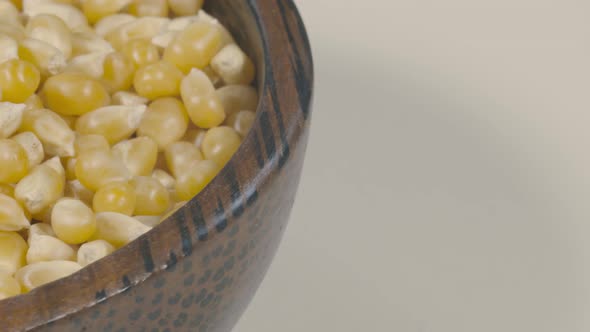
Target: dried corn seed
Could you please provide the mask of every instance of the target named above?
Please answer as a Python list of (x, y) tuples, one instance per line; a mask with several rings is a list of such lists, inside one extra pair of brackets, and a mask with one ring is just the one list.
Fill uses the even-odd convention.
[(49, 159), (41, 164), (49, 167), (55, 171), (63, 178), (63, 179), (65, 183), (65, 170), (63, 166), (59, 157), (54, 157)]
[(114, 52), (107, 55), (103, 64), (103, 71), (102, 82), (109, 92), (111, 92), (130, 89), (133, 84), (133, 79), (135, 72), (135, 67), (132, 61), (121, 53), (117, 52)]
[(202, 160), (203, 156), (198, 148), (189, 142), (180, 141), (171, 144), (166, 147), (165, 152), (166, 161), (168, 169), (171, 171), (172, 175), (177, 178), (189, 168), (192, 167), (192, 163)]
[(8, 1), (4, 1), (0, 2), (0, 21), (7, 22), (13, 22), (17, 24), (19, 24), (19, 15), (20, 15), (17, 7), (12, 3)]
[(99, 21), (94, 25), (94, 30), (99, 36), (104, 37), (111, 32), (120, 27), (137, 19), (135, 16), (127, 14), (121, 13), (120, 14), (116, 14), (105, 17)]
[(66, 59), (70, 57), (72, 53), (72, 36), (70, 30), (64, 21), (55, 15), (47, 14), (40, 14), (29, 19), (26, 26), (25, 31), (28, 37), (31, 38), (43, 41), (53, 46), (62, 52)]
[(111, 15), (115, 14), (120, 11), (132, 2), (132, 0), (84, 0), (81, 4), (82, 10), (88, 19), (88, 21), (92, 24), (99, 22), (102, 19)]
[(82, 266), (75, 262), (69, 261), (52, 261), (50, 262), (38, 262), (23, 267), (16, 272), (15, 276), (23, 288), (23, 290), (28, 292), (35, 288), (68, 276), (76, 272), (82, 268)]
[(66, 197), (78, 199), (85, 203), (86, 205), (91, 206), (93, 202), (94, 193), (83, 185), (79, 180), (70, 180), (66, 184), (64, 195)]
[(128, 170), (122, 161), (114, 157), (110, 151), (93, 150), (82, 154), (77, 159), (75, 169), (75, 173), (78, 180), (87, 188), (93, 191), (96, 191), (107, 184), (112, 182), (123, 181), (127, 181), (131, 176)]
[(50, 14), (59, 17), (68, 27), (72, 31), (78, 31), (82, 30), (88, 26), (88, 22), (85, 16), (79, 9), (69, 5), (44, 1), (38, 2), (40, 1), (25, 1), (23, 4), (23, 12), (29, 17), (34, 17), (43, 14)]
[(183, 16), (194, 15), (202, 8), (204, 0), (167, 0), (169, 6), (171, 11), (175, 14), (179, 16)]
[(147, 136), (154, 140), (157, 144), (160, 150), (164, 149), (168, 145), (181, 139), (184, 135), (188, 127), (188, 117), (186, 109), (180, 100), (173, 98), (162, 98), (156, 100), (149, 105), (136, 134), (140, 136)]
[(226, 84), (249, 84), (254, 80), (255, 72), (255, 68), (253, 63), (247, 55), (235, 44), (229, 44), (219, 51), (211, 61), (211, 66), (215, 71), (223, 80)]
[(11, 138), (11, 139), (20, 144), (23, 148), (27, 157), (29, 170), (38, 165), (43, 161), (45, 153), (41, 142), (34, 133), (30, 132), (23, 132), (16, 135)]
[(50, 44), (40, 40), (34, 39), (24, 39), (20, 44), (18, 50), (20, 59), (25, 60), (36, 66), (44, 79), (52, 75), (54, 75), (62, 71), (66, 66), (66, 59), (64, 55), (61, 51)]
[(115, 212), (127, 215), (132, 215), (136, 206), (136, 197), (135, 188), (127, 182), (112, 182), (100, 188), (93, 197), (93, 208), (95, 212)]
[(143, 224), (149, 227), (154, 227), (161, 223), (162, 220), (160, 216), (134, 216), (133, 218), (137, 220)]
[(94, 234), (96, 230), (96, 220), (93, 212), (88, 206), (78, 199), (64, 198), (57, 202), (53, 208), (51, 216), (51, 224), (58, 238), (68, 244), (79, 244), (88, 241)]
[(116, 247), (120, 247), (129, 243), (150, 230), (152, 228), (145, 225), (133, 218), (126, 215), (114, 212), (102, 212), (96, 214), (97, 226), (97, 231), (95, 235), (96, 239), (104, 240)]
[(206, 159), (215, 161), (219, 166), (223, 167), (237, 150), (241, 142), (240, 136), (238, 134), (234, 129), (224, 126), (212, 128), (205, 134), (201, 148)]
[(195, 125), (201, 128), (211, 128), (219, 125), (224, 122), (226, 115), (221, 100), (217, 94), (213, 85), (205, 73), (197, 69), (192, 69), (190, 73), (182, 80), (180, 89), (182, 98), (190, 118)]
[(31, 226), (28, 231), (28, 235), (27, 242), (30, 245), (31, 240), (35, 237), (41, 235), (56, 237), (56, 235), (52, 227), (49, 223), (38, 223), (31, 225)]
[(108, 54), (103, 52), (95, 52), (76, 56), (69, 61), (64, 71), (67, 72), (73, 72), (82, 73), (95, 80), (101, 79), (104, 74), (104, 64)]
[(210, 15), (204, 10), (200, 10), (197, 14), (197, 18), (201, 21), (206, 22), (213, 25), (217, 29), (218, 29), (221, 35), (221, 47), (225, 46), (236, 42), (231, 34), (217, 19)]
[(8, 36), (4, 35), (0, 35), (0, 63), (13, 59), (19, 59), (18, 52), (18, 44), (16, 40)]
[(114, 155), (118, 158), (122, 160), (132, 175), (137, 176), (143, 175), (144, 176), (150, 175), (157, 161), (158, 147), (156, 143), (149, 137), (140, 137), (124, 141), (123, 141), (115, 145), (112, 150)]
[(121, 51), (126, 57), (132, 61), (136, 68), (140, 68), (150, 64), (158, 62), (160, 59), (160, 55), (157, 47), (150, 42), (149, 40), (145, 39), (137, 39), (131, 41), (123, 47)]
[(40, 82), (40, 73), (36, 67), (29, 62), (17, 59), (13, 59), (2, 63), (0, 63), (0, 89), (2, 92), (2, 100), (15, 103), (22, 103), (34, 93), (38, 87)]
[[(53, 207), (53, 205), (49, 205), (49, 206), (43, 209), (39, 212), (32, 214), (31, 219), (35, 220), (40, 222), (49, 224), (51, 221), (51, 214)], [(27, 211), (25, 208), (25, 212)]]
[(257, 109), (258, 101), (258, 93), (253, 87), (246, 85), (227, 85), (217, 90), (217, 94), (220, 99), (226, 114), (229, 116), (239, 111), (245, 110), (254, 111)]
[(151, 177), (159, 181), (168, 191), (173, 191), (175, 187), (175, 178), (162, 169), (156, 169), (152, 172)]
[(0, 272), (11, 274), (15, 273), (19, 269), (26, 264), (26, 253), (28, 249), (28, 245), (19, 233), (13, 232), (8, 232), (0, 231)]
[(160, 61), (155, 63), (147, 65), (137, 70), (134, 79), (134, 87), (139, 95), (148, 98), (152, 100), (163, 97), (172, 97), (180, 95), (180, 84), (183, 78), (182, 72), (166, 61)]
[(113, 47), (99, 35), (93, 32), (78, 32), (72, 34), (72, 55), (75, 56), (91, 53), (109, 53), (114, 51)]
[(25, 111), (40, 109), (45, 108), (41, 99), (37, 94), (33, 94), (24, 102), (25, 106)]
[(103, 136), (99, 135), (77, 135), (75, 143), (75, 147), (76, 155), (80, 155), (85, 152), (90, 152), (88, 151), (96, 150), (109, 151), (110, 147), (108, 142)]
[(144, 16), (155, 17), (168, 17), (168, 6), (166, 1), (160, 0), (134, 0), (129, 6), (128, 10), (130, 14), (140, 17), (146, 17)]
[(203, 68), (207, 66), (215, 55), (222, 48), (221, 32), (214, 25), (203, 21), (197, 21), (188, 26), (185, 30), (181, 31), (164, 51), (164, 60), (173, 64), (185, 73), (189, 73), (192, 68)]
[(105, 38), (115, 49), (119, 50), (132, 40), (139, 39), (150, 39), (157, 35), (165, 26), (170, 21), (168, 18), (154, 17), (142, 17), (121, 25), (117, 28), (113, 29), (106, 34)]
[(97, 109), (80, 117), (77, 121), (76, 126), (76, 131), (81, 134), (95, 134), (104, 136), (110, 144), (113, 144), (130, 137), (137, 129), (146, 110), (146, 105), (138, 105), (134, 106), (108, 106)]
[(77, 254), (77, 262), (83, 267), (95, 262), (105, 257), (115, 251), (115, 247), (106, 241), (102, 240), (95, 240), (82, 244), (80, 247)]
[(0, 300), (1, 300), (21, 294), (22, 290), (20, 285), (16, 279), (10, 273), (0, 272)]
[(59, 261), (63, 260), (68, 261), (75, 259), (75, 251), (68, 244), (57, 238), (46, 235), (38, 235), (31, 239), (28, 252), (26, 256), (27, 264), (38, 263), (36, 262)]
[(65, 183), (65, 177), (63, 177), (51, 167), (41, 164), (33, 169), (29, 174), (20, 181), (15, 188), (15, 198), (32, 214), (40, 212), (54, 203), (63, 195)]
[(75, 135), (66, 122), (58, 115), (46, 109), (34, 110), (36, 111), (25, 112), (23, 119), (23, 123), (20, 130), (33, 132), (43, 144), (44, 152), (52, 156), (69, 157), (74, 155), (74, 145)]
[(15, 104), (7, 102), (0, 102), (0, 139), (9, 137), (13, 135), (18, 129), (21, 126), (23, 115), (24, 110), (27, 106), (23, 104)]
[(255, 112), (243, 110), (245, 111), (240, 111), (231, 115), (227, 121), (227, 125), (231, 127), (243, 138), (245, 137), (251, 128), (254, 122), (256, 116)]
[(70, 72), (65, 72), (51, 77), (46, 81), (42, 91), (42, 97), (46, 106), (58, 113), (64, 115), (83, 115), (95, 109), (109, 104), (110, 100), (110, 96), (105, 89), (98, 81), (93, 79), (82, 73)]
[(13, 39), (18, 42), (24, 39), (25, 37), (25, 29), (20, 23), (8, 21), (0, 21), (0, 34), (7, 36)]
[(135, 188), (136, 200), (136, 206), (134, 212), (135, 215), (160, 215), (167, 211), (171, 203), (170, 198), (170, 194), (166, 188), (158, 181), (152, 177), (138, 176), (131, 181), (132, 186)]
[(15, 183), (21, 180), (27, 174), (28, 168), (28, 160), (26, 152), (22, 146), (14, 140), (8, 139), (0, 139), (0, 183)]
[(126, 91), (119, 91), (112, 95), (112, 101), (114, 105), (132, 106), (137, 105), (146, 105), (149, 101), (149, 99), (140, 96), (135, 93)]
[(186, 172), (177, 177), (175, 193), (179, 199), (188, 201), (203, 190), (206, 186), (215, 176), (219, 170), (219, 166), (214, 161), (208, 160), (204, 160), (193, 164), (193, 167), (188, 168)]
[(188, 130), (187, 131), (182, 139), (184, 141), (188, 142), (192, 144), (196, 147), (200, 149), (204, 138), (207, 131), (203, 129), (197, 128), (193, 128)]

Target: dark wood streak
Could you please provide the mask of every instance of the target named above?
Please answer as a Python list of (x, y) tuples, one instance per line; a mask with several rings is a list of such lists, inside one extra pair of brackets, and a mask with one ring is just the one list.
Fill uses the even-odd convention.
[(225, 211), (222, 200), (219, 196), (217, 199), (217, 207), (216, 207), (214, 212), (215, 216), (215, 227), (218, 232), (222, 232), (223, 231), (227, 228), (228, 222), (227, 218), (225, 214)]
[(147, 273), (152, 272), (154, 269), (154, 264), (152, 256), (150, 244), (147, 237), (144, 237), (140, 239), (140, 253), (142, 257), (143, 261), (144, 268)]
[(243, 197), (241, 191), (240, 186), (237, 179), (236, 170), (234, 167), (228, 167), (225, 174), (228, 182), (229, 182), (229, 186), (231, 202), (231, 211), (233, 218), (239, 218), (244, 212), (243, 201)]
[(182, 218), (177, 220), (176, 221), (181, 239), (182, 248), (182, 252), (184, 256), (187, 256), (191, 254), (193, 249), (192, 243), (192, 239), (189, 228), (188, 227), (186, 223), (186, 219)]
[(197, 232), (197, 238), (201, 241), (205, 241), (208, 237), (208, 231), (207, 226), (203, 217), (202, 209), (198, 201), (194, 200), (189, 203), (192, 216), (187, 220), (192, 220)]

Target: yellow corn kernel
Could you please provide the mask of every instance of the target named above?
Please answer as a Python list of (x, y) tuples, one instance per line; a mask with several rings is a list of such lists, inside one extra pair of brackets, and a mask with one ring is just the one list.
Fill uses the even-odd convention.
[(65, 176), (60, 175), (56, 170), (45, 164), (41, 164), (33, 169), (30, 174), (25, 177), (19, 182), (15, 188), (15, 197), (30, 213), (34, 214), (40, 212), (54, 203), (63, 196), (65, 181)]
[(76, 56), (91, 53), (109, 53), (114, 51), (113, 47), (99, 35), (93, 32), (77, 32), (72, 34), (72, 56)]
[(180, 93), (180, 84), (183, 78), (182, 72), (166, 61), (160, 61), (155, 63), (147, 65), (137, 70), (134, 79), (134, 87), (139, 95), (152, 100), (163, 97), (169, 97), (178, 96)]
[(175, 187), (175, 183), (176, 181), (173, 176), (169, 174), (165, 171), (161, 169), (155, 169), (152, 173), (151, 177), (155, 179), (158, 181), (169, 191), (174, 191)]
[(135, 105), (146, 105), (149, 101), (149, 99), (140, 96), (135, 93), (126, 91), (119, 91), (114, 93), (112, 97), (112, 101), (114, 105), (132, 106)]
[(77, 120), (76, 129), (77, 133), (88, 135), (92, 134), (105, 136), (110, 145), (130, 137), (137, 129), (146, 110), (146, 105), (137, 105), (135, 106), (110, 106), (99, 108), (82, 116)]
[(138, 176), (142, 175), (145, 176), (150, 175), (156, 163), (158, 154), (158, 146), (150, 137), (138, 137), (130, 140), (123, 141), (115, 145), (112, 150), (114, 155), (118, 158), (122, 160), (133, 176)]
[(201, 128), (211, 128), (220, 125), (225, 119), (226, 115), (220, 99), (217, 94), (213, 85), (205, 73), (197, 69), (194, 69), (182, 80), (180, 89), (182, 99), (186, 107), (189, 117), (195, 125)]
[(95, 192), (110, 182), (125, 181), (130, 178), (130, 173), (122, 161), (114, 157), (110, 151), (93, 150), (82, 154), (77, 158), (75, 170), (76, 177), (85, 187)]
[(235, 44), (229, 44), (219, 51), (211, 61), (211, 66), (216, 73), (222, 78), (225, 83), (230, 84), (249, 84), (254, 80), (255, 74), (255, 68), (251, 59)]
[(173, 98), (162, 98), (156, 100), (150, 104), (142, 120), (137, 132), (138, 136), (147, 136), (154, 140), (157, 144), (160, 151), (170, 144), (179, 140), (183, 137), (188, 127), (188, 117), (186, 109), (180, 100)]
[(165, 155), (167, 166), (176, 179), (189, 168), (192, 167), (192, 164), (203, 159), (201, 152), (199, 149), (189, 142), (180, 141), (168, 145), (165, 150)]
[(9, 139), (0, 139), (0, 183), (15, 183), (19, 181), (27, 174), (28, 168), (28, 161), (26, 151), (20, 144), (13, 140)]
[(151, 39), (161, 31), (170, 20), (168, 18), (154, 17), (142, 17), (121, 25), (117, 28), (113, 29), (106, 34), (105, 38), (115, 49), (120, 50), (128, 43), (132, 40), (139, 39)]
[(16, 272), (15, 276), (21, 285), (24, 291), (28, 292), (43, 285), (68, 276), (80, 270), (82, 266), (75, 262), (65, 260), (63, 261), (37, 262), (23, 267)]
[(174, 14), (178, 16), (182, 16), (195, 15), (202, 8), (204, 0), (168, 0), (168, 5), (170, 9)]
[(32, 64), (26, 61), (16, 59), (12, 59), (0, 64), (0, 91), (2, 91), (2, 100), (14, 103), (21, 103), (25, 101), (35, 92), (39, 85), (41, 79), (39, 70)]
[(79, 116), (110, 103), (110, 97), (105, 88), (96, 80), (91, 78), (84, 74), (75, 72), (65, 72), (48, 78), (43, 87), (42, 94), (44, 104), (52, 110), (63, 115), (74, 115)]
[(9, 137), (13, 135), (18, 129), (22, 123), (23, 115), (26, 105), (22, 104), (15, 104), (7, 102), (0, 102), (0, 139)]
[(192, 144), (196, 147), (200, 149), (202, 144), (203, 138), (204, 138), (207, 131), (203, 129), (197, 128), (188, 129), (182, 140), (188, 142)]
[(115, 212), (127, 215), (132, 215), (136, 206), (136, 195), (134, 187), (127, 182), (112, 182), (100, 188), (93, 197), (93, 208), (95, 212)]
[(31, 239), (28, 252), (26, 256), (27, 264), (38, 263), (36, 262), (59, 261), (70, 261), (75, 259), (76, 252), (66, 243), (59, 239), (48, 235), (37, 235)]
[(14, 198), (14, 189), (13, 185), (5, 184), (0, 184), (0, 194), (1, 194)]
[(37, 94), (33, 94), (24, 102), (25, 106), (26, 106), (25, 111), (40, 109), (45, 108), (41, 99)]
[(22, 146), (27, 156), (29, 170), (40, 164), (43, 160), (45, 155), (43, 147), (41, 142), (34, 133), (30, 132), (23, 132), (16, 135), (11, 138)]
[(102, 240), (95, 240), (82, 244), (80, 247), (77, 254), (77, 263), (84, 267), (101, 259), (114, 252), (116, 248), (106, 241)]
[(6, 232), (0, 231), (0, 272), (11, 274), (15, 273), (19, 269), (26, 264), (26, 253), (28, 249), (28, 245), (19, 233), (13, 232)]
[(128, 14), (122, 13), (111, 15), (106, 17), (97, 22), (94, 26), (94, 30), (98, 36), (104, 37), (111, 32), (120, 27), (137, 19), (135, 16)]
[(244, 110), (233, 114), (228, 118), (227, 123), (228, 126), (233, 128), (243, 139), (250, 130), (252, 126), (256, 116), (255, 112)]
[(124, 8), (131, 3), (131, 0), (85, 0), (81, 2), (82, 10), (85, 15), (90, 23), (93, 24), (98, 22), (105, 17), (115, 14), (120, 11)]
[(234, 129), (224, 126), (212, 128), (206, 134), (203, 140), (201, 148), (206, 159), (215, 161), (222, 168), (230, 159), (240, 146), (241, 140), (239, 135)]
[(171, 203), (170, 198), (170, 194), (166, 188), (158, 181), (150, 177), (139, 176), (134, 178), (131, 182), (135, 189), (136, 197), (136, 205), (134, 215), (160, 215), (167, 211)]
[(217, 29), (218, 29), (221, 35), (221, 47), (225, 46), (229, 44), (236, 43), (232, 36), (230, 32), (215, 18), (203, 10), (200, 10), (197, 14), (198, 20), (206, 22), (213, 25)]
[(83, 185), (81, 183), (79, 180), (70, 180), (66, 184), (64, 195), (66, 197), (78, 199), (85, 203), (86, 205), (91, 206), (93, 202), (94, 193)]
[(68, 27), (72, 31), (82, 31), (88, 29), (88, 23), (86, 18), (80, 10), (70, 4), (59, 3), (56, 1), (42, 1), (41, 3), (38, 1), (30, 1), (24, 3), (23, 13), (30, 17), (34, 17), (43, 14), (50, 14), (59, 17)]
[(17, 280), (10, 274), (4, 272), (0, 272), (0, 300), (19, 295), (22, 293), (21, 287)]
[(96, 150), (109, 151), (110, 147), (108, 142), (103, 136), (99, 135), (77, 135), (75, 143), (75, 147), (76, 155), (79, 155), (85, 152), (90, 152), (88, 151)]
[(149, 227), (154, 227), (161, 223), (163, 221), (161, 217), (159, 216), (134, 216), (133, 218), (137, 220), (143, 224)]
[(7, 1), (3, 1), (1, 2), (0, 3), (0, 21), (9, 22), (13, 22), (17, 24), (19, 24), (19, 11), (17, 7), (11, 2)]
[(20, 59), (25, 60), (36, 66), (40, 73), (43, 79), (61, 72), (66, 66), (66, 58), (60, 50), (49, 44), (43, 41), (35, 39), (24, 39), (19, 46), (18, 51)]
[(40, 14), (29, 19), (26, 26), (25, 31), (28, 37), (46, 42), (62, 52), (66, 59), (70, 57), (72, 53), (72, 36), (70, 30), (64, 21), (55, 15), (47, 14)]
[(245, 110), (254, 111), (257, 109), (259, 99), (256, 89), (247, 85), (227, 85), (217, 90), (217, 94), (220, 99), (226, 114), (229, 116), (239, 111)]
[(150, 42), (149, 40), (145, 39), (137, 39), (131, 41), (123, 47), (121, 51), (126, 57), (132, 61), (136, 68), (140, 68), (150, 64), (158, 62), (160, 59), (160, 55), (157, 47)]
[(178, 201), (176, 204), (163, 215), (160, 218), (160, 223), (165, 220), (172, 215), (181, 208), (185, 205), (186, 205), (187, 201)]
[(55, 233), (53, 229), (49, 223), (45, 223), (41, 222), (41, 223), (32, 224), (28, 231), (28, 234), (27, 243), (30, 244), (33, 238), (37, 236), (42, 235), (54, 237), (56, 237)]
[(4, 35), (0, 35), (0, 63), (13, 59), (19, 59), (18, 52), (18, 44), (16, 40), (8, 36)]
[(145, 225), (133, 218), (126, 215), (114, 212), (102, 212), (96, 214), (97, 226), (97, 231), (94, 237), (97, 239), (104, 240), (116, 247), (121, 247), (129, 243), (150, 230), (152, 228)]
[(78, 199), (64, 198), (57, 202), (53, 208), (51, 216), (51, 224), (58, 238), (68, 244), (79, 244), (88, 241), (94, 234), (96, 230), (96, 220), (93, 212), (88, 206)]
[(109, 92), (113, 92), (117, 91), (130, 89), (133, 84), (133, 79), (135, 72), (135, 68), (133, 62), (121, 53), (117, 52), (114, 52), (107, 55), (103, 64), (103, 71), (102, 82)]
[(165, 0), (134, 0), (130, 5), (128, 9), (129, 13), (136, 16), (141, 17), (147, 16), (154, 17), (168, 17), (168, 6)]
[(56, 171), (64, 180), (65, 182), (65, 170), (63, 166), (59, 157), (55, 157), (48, 159), (41, 165), (45, 165)]
[(0, 21), (0, 34), (5, 35), (13, 39), (18, 42), (24, 39), (25, 37), (25, 30), (23, 26), (19, 23), (7, 21)]
[(70, 157), (65, 159), (66, 168), (65, 166), (66, 178), (67, 181), (72, 181), (76, 179), (75, 171), (75, 167), (77, 159), (75, 158)]
[(74, 155), (74, 148), (75, 134), (64, 120), (58, 114), (46, 109), (24, 112), (23, 122), (21, 126), (21, 131), (32, 131), (42, 143), (45, 153), (52, 156), (56, 155), (62, 157), (69, 157)]
[(102, 77), (104, 73), (104, 63), (108, 53), (102, 52), (93, 52), (95, 53), (90, 53), (76, 56), (69, 61), (66, 67), (62, 72), (83, 74), (90, 78), (99, 81)]
[(179, 199), (187, 201), (191, 199), (203, 190), (206, 186), (215, 176), (219, 171), (219, 166), (214, 161), (208, 160), (204, 160), (194, 164), (184, 173), (177, 177), (175, 193)]
[(220, 30), (210, 23), (202, 21), (196, 21), (190, 25), (184, 30), (177, 34), (173, 41), (166, 48), (164, 52), (164, 60), (173, 64), (185, 73), (189, 73), (192, 68), (203, 68), (207, 66), (215, 55), (219, 51), (222, 46), (222, 42)]

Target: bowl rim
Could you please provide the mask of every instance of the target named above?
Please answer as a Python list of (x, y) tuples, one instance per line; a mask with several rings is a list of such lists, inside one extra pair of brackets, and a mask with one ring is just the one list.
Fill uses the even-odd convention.
[[(257, 32), (261, 39), (263, 68), (259, 92), (259, 103), (254, 124), (238, 150), (228, 163), (203, 191), (149, 232), (108, 256), (67, 277), (39, 287), (28, 293), (0, 301), (0, 310), (7, 319), (8, 329), (31, 330), (80, 312), (119, 294), (164, 271), (189, 255), (194, 254), (205, 241), (213, 241), (227, 226), (228, 219), (239, 217), (247, 206), (255, 202), (258, 196), (289, 161), (291, 152), (300, 144), (304, 147), (310, 120), (314, 77), (311, 47), (301, 16), (293, 0), (244, 0), (257, 26)], [(161, 246), (167, 250), (156, 251), (151, 248)], [(230, 202), (222, 205), (222, 198)]]

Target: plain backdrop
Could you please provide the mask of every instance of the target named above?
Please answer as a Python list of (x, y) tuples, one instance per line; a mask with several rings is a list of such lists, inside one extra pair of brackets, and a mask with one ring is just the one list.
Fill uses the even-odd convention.
[(298, 0), (300, 9), (307, 25), (314, 50), (316, 69), (315, 103), (311, 137), (300, 190), (282, 246), (260, 290), (235, 330), (239, 332), (364, 331), (442, 332), (590, 332), (590, 141), (590, 1), (580, 0)]

